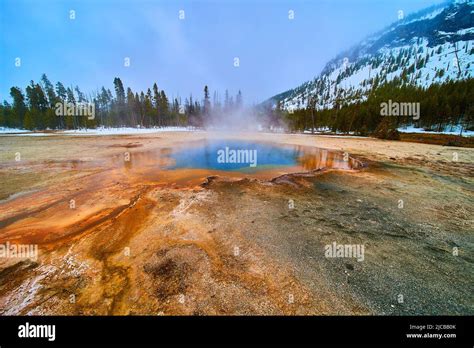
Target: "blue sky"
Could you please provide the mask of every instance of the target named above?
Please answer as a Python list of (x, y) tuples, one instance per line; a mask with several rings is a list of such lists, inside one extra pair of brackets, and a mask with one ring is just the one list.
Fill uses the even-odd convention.
[[(10, 86), (25, 87), (31, 79), (38, 81), (44, 72), (54, 84), (58, 80), (67, 85), (78, 85), (83, 92), (91, 92), (102, 86), (113, 89), (112, 79), (117, 76), (134, 90), (145, 90), (156, 81), (160, 89), (164, 89), (168, 95), (186, 97), (191, 93), (201, 99), (203, 87), (206, 83), (211, 91), (228, 89), (233, 95), (241, 88), (246, 103), (260, 102), (273, 95), (296, 86), (318, 74), (328, 60), (370, 34), (396, 21), (398, 9), (408, 14), (443, 0), (200, 0), (191, 1), (139, 0), (61, 0), (0, 0), (0, 100), (9, 99)], [(125, 57), (130, 57), (130, 67), (123, 66)], [(239, 57), (240, 67), (234, 67), (234, 57)], [(76, 19), (70, 20), (70, 10), (75, 10)], [(21, 67), (15, 67), (16, 57), (21, 58)], [(295, 18), (290, 20), (287, 13), (294, 10)], [(179, 10), (184, 10), (185, 20), (179, 18)]]

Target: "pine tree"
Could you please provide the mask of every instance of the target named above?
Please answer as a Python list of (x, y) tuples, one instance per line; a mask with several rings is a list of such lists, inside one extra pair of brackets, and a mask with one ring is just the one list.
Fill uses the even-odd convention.
[(236, 109), (240, 110), (243, 106), (243, 100), (241, 91), (239, 90), (236, 96)]
[(210, 99), (208, 86), (206, 85), (204, 88), (204, 101), (203, 112), (206, 116), (210, 114), (211, 112), (211, 104)]
[(161, 121), (160, 106), (161, 102), (160, 95), (157, 84), (155, 83), (154, 82), (153, 89), (153, 104), (155, 111), (155, 115), (156, 121), (153, 123), (156, 123), (160, 128), (161, 126)]
[(23, 127), (28, 130), (32, 130), (35, 128), (35, 124), (32, 116), (30, 111), (27, 111), (25, 115)]
[(135, 103), (136, 103), (134, 94), (130, 87), (128, 87), (127, 90), (127, 99), (126, 97), (127, 103), (127, 113), (129, 116), (129, 121), (131, 126), (136, 126), (137, 124), (137, 120), (136, 107)]
[(229, 112), (230, 106), (230, 104), (229, 93), (227, 89), (225, 90), (224, 105), (224, 112)]
[(55, 91), (53, 85), (49, 80), (46, 75), (47, 74), (43, 74), (41, 78), (42, 84), (43, 82), (43, 87), (46, 92), (46, 94), (48, 98), (49, 106), (53, 109), (55, 105), (57, 100), (56, 101), (56, 96)]
[(65, 101), (67, 97), (67, 93), (66, 89), (62, 83), (61, 82), (57, 82), (56, 85), (56, 92), (57, 96), (61, 101)]
[(32, 119), (35, 127), (41, 129), (45, 128), (44, 116), (45, 112), (48, 107), (48, 102), (46, 96), (44, 92), (39, 84), (35, 84), (34, 81), (31, 81), (29, 86), (26, 87), (26, 93), (29, 106), (30, 115), (29, 115)]
[(167, 118), (168, 120), (169, 114), (169, 102), (167, 97), (164, 91), (162, 89), (160, 92), (160, 104), (159, 108), (162, 119), (163, 124), (164, 126), (168, 125)]
[(152, 103), (152, 94), (150, 89), (148, 87), (145, 97), (144, 104), (145, 122), (145, 126), (148, 127), (152, 124), (153, 117), (154, 111)]
[(122, 79), (115, 77), (113, 83), (114, 83), (114, 87), (116, 94), (116, 110), (117, 116), (119, 120), (119, 124), (122, 125), (125, 123), (126, 114), (125, 101), (125, 92), (123, 84), (121, 80)]
[(13, 120), (9, 123), (11, 126), (20, 128), (24, 126), (24, 119), (27, 108), (26, 109), (25, 98), (20, 88), (16, 87), (12, 87), (10, 90), (10, 94), (13, 100), (13, 104), (11, 116)]

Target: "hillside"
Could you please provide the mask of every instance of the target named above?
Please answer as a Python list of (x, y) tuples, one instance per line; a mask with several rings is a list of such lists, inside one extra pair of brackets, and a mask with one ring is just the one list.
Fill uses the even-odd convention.
[(450, 1), (426, 9), (406, 17), (364, 40), (360, 43), (329, 61), (317, 77), (295, 88), (274, 96), (267, 101), (275, 105), (279, 103), (280, 108), (289, 111), (306, 108), (309, 100), (313, 96), (316, 110), (329, 109), (341, 103), (349, 104), (367, 99), (368, 92), (388, 82), (398, 82), (402, 85), (425, 87), (435, 84), (472, 78), (474, 74), (474, 26), (474, 5), (472, 1)]

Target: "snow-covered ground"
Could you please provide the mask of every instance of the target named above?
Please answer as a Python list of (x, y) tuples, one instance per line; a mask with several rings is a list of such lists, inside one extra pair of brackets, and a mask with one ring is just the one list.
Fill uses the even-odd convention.
[[(354, 135), (354, 132), (345, 133), (343, 132), (332, 132), (332, 130), (328, 127), (321, 127), (319, 128), (315, 128), (314, 133), (315, 134), (320, 134), (334, 136), (332, 135), (350, 136)], [(311, 129), (307, 129), (303, 132), (306, 134), (311, 134), (312, 132), (312, 130)]]
[(88, 129), (68, 130), (59, 132), (58, 134), (81, 135), (118, 135), (141, 134), (146, 134), (163, 132), (178, 131), (192, 131), (196, 129), (189, 127), (175, 127), (153, 128), (136, 127), (138, 128), (129, 127), (111, 128), (100, 127), (95, 129)]
[(0, 134), (13, 133), (19, 133), (28, 132), (27, 130), (15, 128), (10, 128), (0, 127)]
[[(405, 133), (436, 134), (438, 134), (459, 135), (461, 130), (459, 126), (448, 127), (441, 132), (430, 131), (426, 131), (422, 128), (417, 128), (413, 126), (410, 126), (403, 128), (404, 127), (398, 128), (399, 133), (400, 132)], [(468, 137), (474, 136), (474, 131), (466, 131), (466, 130), (462, 132), (462, 135)]]
[(94, 129), (61, 130), (59, 130), (52, 132), (37, 132), (21, 129), (0, 127), (0, 135), (15, 136), (43, 136), (66, 135), (115, 135), (145, 134), (176, 131), (195, 131), (195, 129), (191, 127), (176, 127), (154, 128), (142, 128), (144, 127), (136, 128), (131, 127), (109, 128), (101, 127)]

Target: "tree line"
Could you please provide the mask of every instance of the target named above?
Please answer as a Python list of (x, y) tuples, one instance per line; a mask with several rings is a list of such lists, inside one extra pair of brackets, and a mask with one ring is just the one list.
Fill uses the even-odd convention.
[[(114, 87), (113, 92), (103, 87), (99, 90), (87, 95), (81, 91), (79, 87), (66, 87), (60, 82), (53, 84), (44, 73), (38, 83), (31, 81), (24, 91), (18, 87), (10, 87), (11, 102), (5, 101), (0, 106), (0, 127), (17, 128), (32, 130), (94, 128), (101, 126), (108, 127), (155, 127), (184, 126), (203, 127), (218, 120), (222, 115), (234, 112), (243, 108), (243, 100), (241, 91), (234, 97), (229, 94), (228, 90), (225, 91), (223, 101), (218, 91), (214, 92), (212, 101), (208, 86), (204, 86), (204, 95), (200, 101), (191, 95), (182, 101), (180, 97), (169, 99), (164, 90), (160, 90), (156, 83), (145, 91), (135, 92), (129, 87), (125, 88), (120, 78), (115, 78), (113, 82)], [(94, 117), (64, 116), (58, 116), (56, 111), (58, 103), (70, 105), (81, 105), (92, 102), (94, 106)]]
[[(292, 132), (325, 129), (333, 132), (350, 133), (361, 135), (368, 135), (375, 134), (382, 126), (388, 129), (395, 129), (399, 127), (411, 125), (431, 131), (440, 131), (456, 126), (461, 126), (461, 131), (468, 130), (474, 130), (474, 79), (470, 79), (451, 81), (441, 84), (433, 84), (426, 88), (410, 85), (397, 80), (382, 85), (370, 91), (364, 100), (355, 102), (344, 98), (337, 98), (331, 107), (320, 109), (315, 107), (317, 101), (309, 102), (307, 107), (291, 111), (283, 110), (281, 105), (278, 101), (276, 107), (267, 106), (263, 113), (273, 127), (285, 127)], [(409, 116), (389, 117), (381, 116), (381, 104), (390, 101), (399, 102), (420, 103), (420, 118), (416, 120)]]

